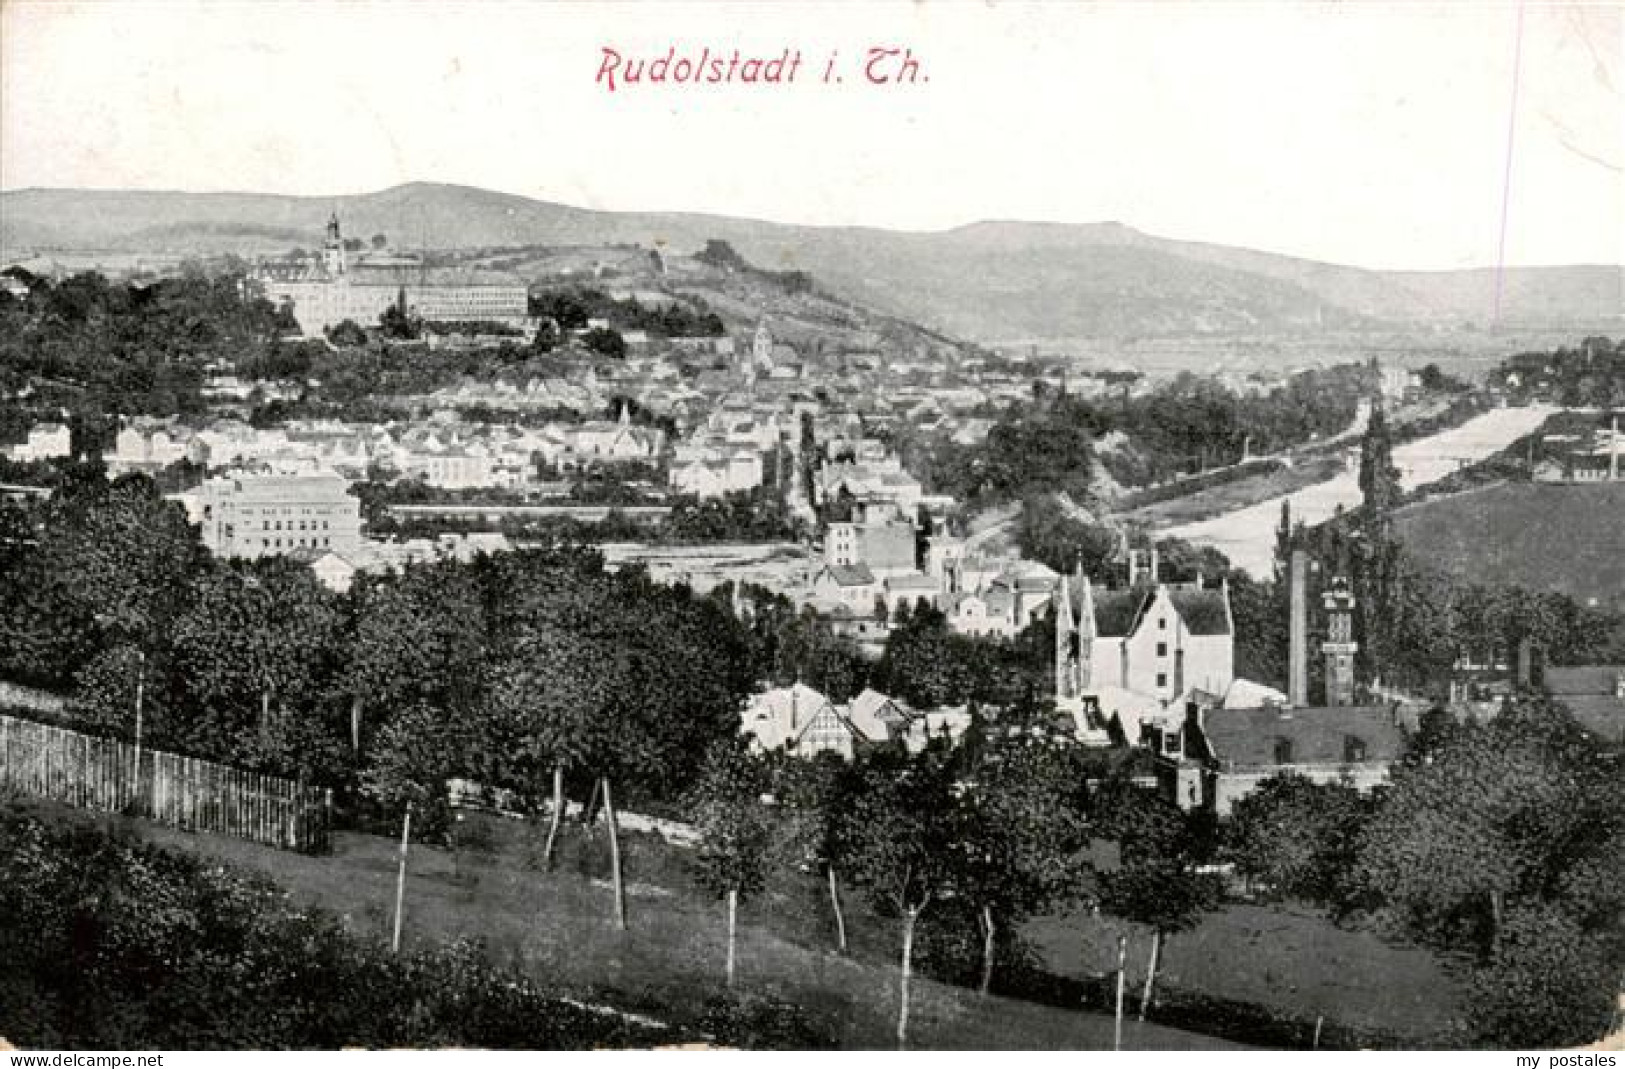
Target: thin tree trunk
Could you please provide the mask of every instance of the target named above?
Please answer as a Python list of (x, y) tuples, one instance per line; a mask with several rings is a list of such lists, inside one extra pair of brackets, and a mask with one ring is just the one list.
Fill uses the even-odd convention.
[(731, 888), (728, 893), (728, 937), (726, 967), (726, 981), (729, 988), (733, 987), (735, 981), (736, 943), (736, 920), (737, 914), (738, 892), (736, 888)]
[(1139, 1022), (1144, 1022), (1151, 1002), (1155, 981), (1159, 967), (1163, 935), (1160, 929), (1154, 929), (1148, 963), (1148, 970), (1143, 989), (1138, 1018)]
[(1121, 1051), (1122, 1025), (1125, 989), (1126, 971), (1127, 936), (1118, 936), (1118, 967), (1117, 971), (1114, 1020), (1114, 1051)]
[(983, 966), (979, 991), (984, 996), (989, 995), (994, 968), (995, 946), (995, 923), (991, 907), (984, 905), (981, 910), (984, 935), (983, 956)]
[(617, 927), (623, 931), (627, 928), (625, 897), (618, 838), (618, 828), (613, 804), (609, 779), (605, 776), (601, 781), (605, 813), (608, 826), (614, 899), (615, 918)]
[(1490, 890), (1489, 895), (1492, 918), (1492, 928), (1491, 937), (1493, 950), (1499, 950), (1500, 945), (1503, 914), (1503, 904), (1502, 893), (1498, 890)]
[(270, 725), (270, 710), (271, 690), (267, 688), (262, 691), (260, 707), (260, 715), (258, 729), (260, 739), (262, 743), (268, 742)]
[(590, 826), (596, 818), (596, 809), (599, 795), (602, 788), (602, 780), (595, 780), (593, 787), (588, 800), (581, 813), (581, 821), (583, 825)]
[(358, 694), (353, 697), (351, 706), (350, 727), (353, 754), (360, 754), (360, 740), (363, 706), (363, 697)]
[(838, 949), (843, 954), (847, 952), (848, 947), (846, 930), (844, 922), (844, 915), (838, 892), (837, 875), (833, 865), (827, 865), (827, 871), (829, 891), (837, 930)]
[(405, 883), (409, 846), (412, 806), (408, 802), (404, 815), (400, 851), (391, 947), (392, 953), (399, 953), (401, 938)]
[(556, 764), (553, 771), (552, 809), (548, 833), (544, 848), (544, 865), (549, 872), (553, 869), (555, 858), (555, 845), (562, 818), (564, 802), (563, 791), (563, 766)]
[(920, 911), (919, 908), (909, 908), (904, 911), (903, 921), (900, 984), (900, 999), (897, 1029), (897, 1042), (899, 1050), (906, 1049), (910, 1004), (910, 984), (912, 973), (912, 954), (915, 925)]

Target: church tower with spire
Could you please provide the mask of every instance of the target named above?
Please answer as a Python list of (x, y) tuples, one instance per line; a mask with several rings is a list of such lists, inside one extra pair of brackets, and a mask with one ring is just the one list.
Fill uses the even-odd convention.
[(331, 278), (337, 278), (345, 274), (346, 268), (345, 252), (338, 218), (335, 211), (331, 216), (327, 225), (323, 253), (323, 265), (326, 272)]
[(1068, 577), (1063, 574), (1054, 604), (1055, 608), (1053, 615), (1055, 638), (1054, 665), (1054, 697), (1057, 702), (1063, 702), (1075, 696), (1077, 637)]
[(773, 340), (764, 316), (758, 323), (752, 339), (750, 359), (753, 367), (771, 369), (773, 361)]
[(1063, 576), (1055, 600), (1055, 700), (1059, 702), (1076, 699), (1089, 692), (1093, 685), (1092, 659), (1095, 635), (1095, 611), (1093, 585), (1080, 565), (1073, 576)]

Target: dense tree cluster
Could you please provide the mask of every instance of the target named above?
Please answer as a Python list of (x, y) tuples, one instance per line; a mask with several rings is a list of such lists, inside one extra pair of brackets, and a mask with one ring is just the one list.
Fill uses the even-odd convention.
[(789, 294), (809, 293), (813, 288), (813, 278), (809, 273), (799, 270), (770, 271), (756, 267), (750, 263), (726, 241), (718, 239), (709, 239), (701, 251), (693, 255), (696, 261), (733, 273), (750, 275), (760, 280), (777, 286)]
[(920, 709), (967, 705), (1000, 708), (1029, 703), (1048, 690), (1054, 633), (1047, 620), (1037, 621), (1010, 642), (966, 635), (952, 631), (943, 612), (925, 603), (911, 609), (901, 605), (882, 656), (872, 671), (871, 685)]
[(1560, 347), (1552, 351), (1519, 353), (1505, 360), (1490, 376), (1490, 383), (1514, 400), (1522, 402), (1537, 400), (1573, 407), (1625, 408), (1625, 338), (1616, 343), (1605, 337), (1595, 336), (1583, 339), (1575, 348)]
[(552, 319), (563, 331), (586, 329), (592, 319), (602, 319), (618, 330), (642, 331), (656, 337), (720, 336), (725, 333), (725, 324), (699, 297), (688, 297), (645, 305), (634, 297), (618, 299), (597, 288), (580, 284), (533, 293), (530, 298), (530, 315)]
[(1225, 854), (1257, 890), (1323, 904), (1337, 915), (1366, 914), (1460, 962), (1471, 988), (1462, 1040), (1479, 1047), (1568, 1046), (1597, 1039), (1612, 1020), (1620, 960), (1625, 954), (1625, 794), (1615, 765), (1558, 705), (1523, 696), (1485, 724), (1457, 723), (1440, 711), (1425, 719), (1387, 789), (1368, 799), (1339, 784), (1317, 785), (1290, 775), (1267, 781), (1233, 810), (1225, 830)]
[[(1185, 474), (1288, 448), (1343, 431), (1352, 423), (1361, 400), (1371, 394), (1375, 384), (1375, 370), (1362, 364), (1300, 372), (1267, 394), (1238, 394), (1210, 377), (1186, 372), (1140, 395), (1108, 394), (1086, 400), (1064, 393), (1042, 396), (1002, 412), (983, 444), (964, 446), (947, 441), (905, 442), (905, 451), (933, 489), (975, 505), (990, 504), (1039, 493), (1064, 491), (1081, 503), (1089, 498), (1097, 465), (1123, 486), (1145, 486)], [(1098, 444), (1109, 436), (1114, 440), (1110, 449)]]
[(244, 299), (234, 276), (210, 277), (197, 271), (148, 283), (112, 283), (97, 272), (78, 274), (56, 283), (29, 275), (25, 297), (0, 289), (0, 394), (12, 395), (31, 387), (38, 404), (68, 409), (76, 419), (99, 425), (115, 414), (173, 415), (202, 411), (201, 389), (208, 364), (237, 356), (258, 357), (273, 350), (289, 324), (268, 301)]
[[(593, 752), (613, 756), (616, 772), (636, 770), (636, 790), (649, 799), (675, 798), (691, 780), (709, 743), (737, 731), (737, 707), (757, 678), (748, 634), (723, 602), (652, 584), (641, 572), (606, 573), (596, 554), (570, 546), (410, 567), (398, 575), (362, 576), (345, 596), (330, 593), (301, 564), (283, 559), (215, 561), (203, 549), (178, 506), (165, 501), (146, 478), (85, 476), (44, 502), (8, 508), (7, 565), (0, 574), (0, 676), (73, 692), (80, 717), (113, 731), (130, 732), (135, 686), (145, 688), (148, 743), (267, 771), (306, 776), (349, 790), (387, 765), (422, 772), (432, 794), (443, 795), (446, 776), (470, 776), (493, 786), (534, 787), (532, 772), (517, 755), (543, 753), (534, 730), (523, 747), (504, 742), (523, 720), (509, 699), (530, 692), (581, 700), (574, 713), (605, 730), (620, 716), (614, 744)], [(590, 706), (590, 695), (612, 685), (614, 708)], [(583, 756), (571, 773), (606, 775)], [(589, 665), (579, 693), (566, 685)]]

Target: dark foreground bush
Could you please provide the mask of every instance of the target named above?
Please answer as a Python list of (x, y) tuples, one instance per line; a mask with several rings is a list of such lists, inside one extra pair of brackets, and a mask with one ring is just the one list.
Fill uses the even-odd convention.
[(834, 1049), (838, 1046), (835, 1028), (829, 1022), (816, 1020), (806, 1007), (767, 996), (740, 994), (736, 996), (721, 996), (708, 1002), (698, 1025), (720, 1045), (749, 1050), (813, 1050)]
[(121, 1049), (474, 1047), (552, 1049), (643, 1046), (681, 1041), (687, 1035), (549, 998), (524, 977), (492, 968), (475, 947), (466, 945), (394, 957), (383, 947), (355, 938), (331, 914), (300, 910), (271, 882), (85, 827), (59, 828), (0, 805), (0, 1034), (24, 1047)]

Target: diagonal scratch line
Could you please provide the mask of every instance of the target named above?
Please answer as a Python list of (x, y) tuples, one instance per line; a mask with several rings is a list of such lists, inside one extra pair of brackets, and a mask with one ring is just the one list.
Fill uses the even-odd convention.
[(1510, 193), (1521, 66), (1521, 50), (1524, 20), (1524, 0), (1518, 0), (1513, 59), (1511, 101), (1509, 111), (1503, 179), (1503, 193), (1500, 220), (1492, 321), (1499, 324), (1504, 290), (1506, 241), (1508, 225)]

